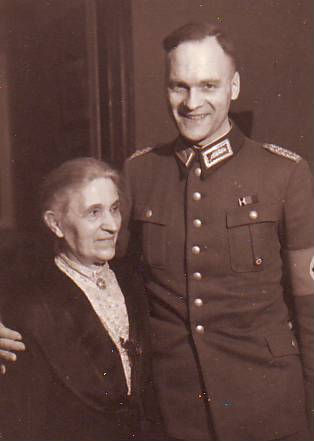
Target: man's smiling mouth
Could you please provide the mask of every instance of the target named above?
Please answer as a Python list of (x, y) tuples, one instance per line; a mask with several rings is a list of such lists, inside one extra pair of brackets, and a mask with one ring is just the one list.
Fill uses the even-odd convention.
[(196, 121), (204, 119), (210, 114), (208, 113), (204, 113), (206, 114), (196, 114), (198, 115), (191, 114), (187, 114), (181, 115), (185, 118), (190, 120), (194, 120)]

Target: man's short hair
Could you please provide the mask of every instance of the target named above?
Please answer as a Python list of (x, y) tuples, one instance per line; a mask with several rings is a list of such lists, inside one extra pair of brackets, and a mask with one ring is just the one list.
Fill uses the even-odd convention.
[(84, 185), (93, 180), (101, 177), (111, 179), (118, 188), (119, 182), (119, 174), (109, 164), (91, 157), (82, 157), (66, 161), (49, 173), (44, 179), (41, 185), (40, 192), (40, 198), (41, 214), (43, 215), (46, 210), (55, 209), (64, 214), (67, 208), (68, 200), (68, 193)]
[(220, 45), (224, 51), (231, 59), (236, 69), (237, 63), (237, 59), (236, 59), (234, 43), (218, 24), (202, 22), (194, 22), (192, 23), (188, 23), (177, 29), (167, 36), (165, 38), (163, 41), (163, 47), (167, 54), (168, 53), (182, 43), (192, 41), (201, 41), (207, 37), (215, 37)]

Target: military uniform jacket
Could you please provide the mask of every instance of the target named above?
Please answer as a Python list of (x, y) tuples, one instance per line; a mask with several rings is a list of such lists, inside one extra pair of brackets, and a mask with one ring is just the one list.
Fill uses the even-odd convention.
[(306, 162), (297, 155), (277, 146), (261, 144), (246, 138), (235, 126), (228, 135), (197, 153), (179, 140), (134, 154), (125, 164), (123, 189), (124, 197), (123, 211), (125, 224), (120, 244), (122, 250), (130, 233), (134, 236), (129, 245), (139, 244), (151, 309), (154, 370), (163, 417), (168, 433), (174, 437), (192, 440), (250, 441), (276, 439), (301, 430), (306, 426), (304, 404), (304, 375), (309, 379), (313, 374), (313, 317), (296, 317), (300, 332), (298, 340), (292, 330), (281, 281), (284, 269), (292, 268), (289, 296), (311, 302), (313, 298), (313, 277), (310, 266), (313, 249), (311, 176)]

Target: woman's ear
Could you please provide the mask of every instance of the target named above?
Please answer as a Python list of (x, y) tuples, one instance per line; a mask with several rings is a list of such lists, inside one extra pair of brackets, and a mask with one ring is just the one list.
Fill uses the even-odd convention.
[(59, 238), (63, 238), (64, 236), (61, 228), (60, 225), (58, 217), (55, 212), (51, 210), (46, 210), (43, 215), (43, 219), (45, 223), (52, 232)]

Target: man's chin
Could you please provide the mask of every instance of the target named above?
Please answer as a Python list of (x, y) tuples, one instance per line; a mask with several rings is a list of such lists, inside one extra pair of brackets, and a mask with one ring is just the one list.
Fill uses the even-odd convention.
[(205, 134), (203, 137), (203, 135), (187, 132), (181, 132), (181, 134), (189, 143), (194, 144), (199, 144), (205, 141), (208, 137)]
[(195, 128), (195, 129), (180, 125), (177, 125), (178, 129), (180, 133), (185, 139), (191, 143), (197, 144), (202, 142), (211, 136), (208, 133), (208, 127), (206, 128), (207, 130), (199, 130), (199, 128)]

